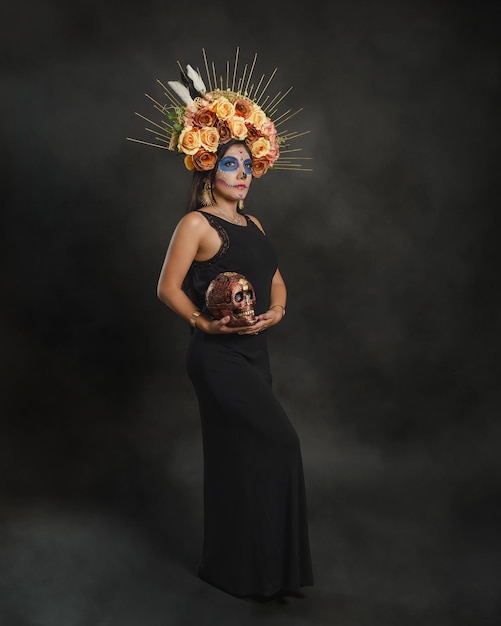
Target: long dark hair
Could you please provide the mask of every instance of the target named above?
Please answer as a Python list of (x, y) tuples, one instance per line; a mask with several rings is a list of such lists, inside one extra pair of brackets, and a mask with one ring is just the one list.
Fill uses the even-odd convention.
[(194, 170), (193, 173), (192, 186), (187, 207), (187, 213), (199, 209), (202, 204), (201, 199), (204, 188), (205, 182), (208, 181), (211, 187), (211, 194), (215, 203), (215, 200), (212, 191), (216, 174), (220, 160), (231, 146), (237, 144), (243, 146), (251, 157), (250, 149), (247, 144), (243, 141), (232, 139), (226, 143), (219, 146), (216, 153), (217, 157), (216, 163), (213, 169), (208, 171), (202, 171)]

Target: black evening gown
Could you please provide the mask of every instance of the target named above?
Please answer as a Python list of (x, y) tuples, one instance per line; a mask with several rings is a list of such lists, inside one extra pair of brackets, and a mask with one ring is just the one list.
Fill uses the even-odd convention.
[[(253, 335), (210, 335), (197, 330), (192, 333), (187, 355), (187, 370), (198, 400), (201, 420), (204, 462), (204, 541), (198, 575), (205, 581), (233, 595), (267, 597), (313, 584), (302, 460), (298, 436), (272, 389), (266, 331)], [(257, 300), (256, 315), (268, 310), (272, 278), (279, 263), (276, 252), (268, 237), (246, 216), (246, 226), (239, 226), (205, 212), (201, 212), (221, 237), (221, 248), (211, 260), (192, 263), (184, 288), (194, 303), (203, 311), (205, 291), (210, 281), (223, 270), (242, 273), (253, 285)]]

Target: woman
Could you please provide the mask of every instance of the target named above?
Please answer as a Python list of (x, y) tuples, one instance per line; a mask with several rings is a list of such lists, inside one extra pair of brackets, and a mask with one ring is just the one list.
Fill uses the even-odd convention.
[[(262, 176), (279, 158), (275, 126), (253, 100), (231, 90), (207, 92), (198, 75), (191, 79), (201, 95), (194, 100), (175, 83), (168, 84), (185, 99), (184, 106), (176, 108), (177, 122), (170, 145), (185, 155), (185, 166), (194, 172), (192, 192), (187, 214), (179, 222), (172, 236), (158, 282), (158, 298), (193, 327), (187, 355), (187, 370), (198, 399), (202, 428), (204, 463), (204, 542), (199, 574), (205, 581), (233, 595), (266, 598), (297, 591), (300, 587), (313, 584), (301, 451), (297, 434), (273, 391), (267, 344), (267, 331), (282, 321), (286, 310), (286, 286), (279, 270), (276, 250), (256, 217), (243, 213), (242, 207), (253, 178)], [(206, 291), (212, 280), (222, 272), (236, 272), (243, 275), (252, 286), (255, 297), (254, 314), (239, 326), (233, 326), (229, 314), (216, 320), (206, 307)]]

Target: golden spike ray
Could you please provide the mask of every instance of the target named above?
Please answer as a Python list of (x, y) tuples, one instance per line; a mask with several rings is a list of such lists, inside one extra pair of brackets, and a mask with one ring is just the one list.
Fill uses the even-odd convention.
[(139, 117), (145, 121), (152, 124), (161, 130), (163, 131), (167, 130), (162, 126), (158, 124), (152, 120), (137, 112), (135, 114)]
[(269, 106), (277, 107), (291, 91), (293, 87), (291, 86), (279, 99), (278, 101), (274, 101), (280, 96), (281, 92), (278, 92), (275, 97), (271, 102)]
[(149, 146), (169, 150), (168, 146), (164, 146), (141, 140), (140, 140), (133, 138), (127, 137), (126, 139), (129, 141)]
[(245, 90), (246, 95), (249, 87), (249, 83), (254, 70), (255, 65), (257, 58), (257, 52), (254, 56), (254, 57), (247, 81), (247, 83), (245, 89)]
[(204, 61), (207, 76), (208, 84), (208, 91), (212, 91), (212, 87), (207, 60), (206, 52), (204, 48), (202, 49)]
[(276, 73), (278, 68), (275, 68), (269, 78), (265, 86), (260, 94), (256, 99), (256, 103), (259, 104), (262, 97), (268, 87), (273, 79)]
[(238, 65), (239, 47), (236, 48), (234, 67), (233, 68), (233, 74), (232, 78), (231, 91), (234, 91), (234, 87), (235, 83), (237, 69)]

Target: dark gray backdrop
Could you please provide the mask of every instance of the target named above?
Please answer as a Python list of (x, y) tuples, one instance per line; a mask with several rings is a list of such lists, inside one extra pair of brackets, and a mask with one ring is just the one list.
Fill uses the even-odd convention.
[[(500, 484), (497, 349), (499, 317), (496, 301), (499, 144), (499, 17), (490, 4), (409, 0), (308, 2), (298, 6), (271, 3), (22, 1), (2, 6), (2, 172), (6, 190), (1, 212), (2, 295), (0, 619), (2, 626), (139, 626), (213, 624), (444, 626), (493, 624), (499, 604), (499, 513), (494, 506)], [(129, 143), (124, 137), (145, 135), (133, 111), (152, 112), (144, 93), (155, 93), (155, 80), (177, 79), (176, 61), (202, 66), (202, 47), (221, 72), (239, 45), (242, 62), (258, 54), (257, 71), (268, 74), (278, 66), (272, 92), (294, 87), (286, 102), (293, 108), (305, 107), (290, 126), (311, 132), (299, 143), (312, 158), (313, 173), (273, 172), (253, 183), (246, 209), (259, 217), (278, 246), (290, 296), (287, 317), (269, 336), (276, 389), (301, 437), (308, 490), (316, 584), (301, 600), (263, 606), (232, 598), (195, 578), (201, 546), (201, 444), (197, 407), (183, 367), (189, 328), (155, 298), (156, 283), (171, 232), (185, 210), (190, 178), (174, 154)]]

